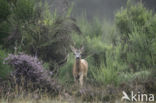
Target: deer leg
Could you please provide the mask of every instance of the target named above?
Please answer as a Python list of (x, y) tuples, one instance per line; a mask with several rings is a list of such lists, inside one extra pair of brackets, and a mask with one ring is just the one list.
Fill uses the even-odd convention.
[(80, 83), (77, 82), (79, 82), (76, 75), (74, 77), (75, 86), (76, 86)]
[(83, 74), (81, 74), (79, 79), (81, 87), (82, 85), (83, 87)]
[(85, 79), (83, 79), (84, 85), (86, 85), (87, 77), (87, 76), (82, 77)]

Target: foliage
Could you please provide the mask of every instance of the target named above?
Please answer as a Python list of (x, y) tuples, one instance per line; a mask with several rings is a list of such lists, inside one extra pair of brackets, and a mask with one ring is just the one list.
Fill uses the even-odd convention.
[(5, 0), (0, 0), (0, 23), (3, 21), (7, 20), (9, 15), (10, 15), (10, 10), (8, 2)]
[(32, 89), (36, 89), (40, 87), (40, 88), (44, 89), (45, 88), (52, 92), (53, 92), (53, 94), (57, 93), (61, 90), (60, 86), (56, 83), (56, 81), (51, 79), (49, 74), (48, 71), (47, 71), (43, 68), (42, 64), (38, 59), (37, 57), (32, 57), (25, 54), (21, 54), (23, 53), (16, 55), (12, 54), (8, 54), (10, 55), (6, 58), (5, 59), (5, 63), (8, 64), (14, 68), (13, 72), (11, 73), (11, 77), (14, 78), (15, 78), (15, 82), (19, 85), (23, 83), (22, 82), (25, 84), (23, 85), (27, 87), (29, 82), (31, 82), (34, 86), (32, 87), (36, 86), (36, 88), (32, 88)]
[(4, 61), (3, 63), (4, 59), (7, 55), (6, 51), (1, 48), (0, 49), (0, 78), (5, 79), (9, 76), (10, 72), (12, 71), (9, 65), (5, 64), (4, 65)]
[[(155, 65), (155, 53), (153, 48), (155, 44), (155, 30), (152, 28), (155, 27), (155, 16), (153, 16), (152, 12), (148, 10), (140, 3), (133, 5), (128, 3), (126, 8), (122, 9), (117, 12), (115, 20), (115, 25), (105, 21), (102, 25), (102, 23), (96, 19), (92, 22), (87, 21), (85, 16), (81, 16), (78, 20), (78, 25), (82, 31), (82, 35), (77, 35), (74, 33), (72, 34), (72, 38), (76, 47), (80, 47), (81, 45), (85, 45), (85, 50), (82, 57), (88, 60), (89, 66), (88, 77), (87, 81), (93, 81), (100, 84), (113, 84), (118, 85), (124, 81), (125, 82), (131, 80), (132, 82), (136, 78), (143, 78), (142, 73), (146, 78), (150, 77), (151, 72), (147, 70), (150, 69)], [(63, 81), (71, 81), (72, 75), (70, 75), (73, 61), (70, 56), (68, 60), (67, 64), (60, 68), (59, 72), (61, 73), (61, 77)], [(133, 76), (133, 72), (136, 72)], [(122, 79), (125, 77), (125, 80)]]
[[(10, 6), (8, 2), (8, 7), (11, 11), (11, 14), (8, 20), (10, 22), (6, 22), (2, 24), (0, 26), (2, 25), (2, 32), (7, 32), (2, 34), (5, 35), (5, 41), (3, 39), (4, 45), (5, 43), (4, 47), (8, 47), (13, 51), (14, 47), (16, 47), (18, 52), (23, 52), (23, 51), (29, 54), (38, 56), (40, 58), (50, 64), (49, 68), (52, 70), (58, 69), (58, 66), (66, 62), (66, 57), (68, 53), (68, 49), (70, 44), (72, 44), (71, 35), (69, 34), (76, 31), (79, 35), (81, 32), (78, 26), (76, 25), (75, 20), (69, 17), (70, 11), (72, 10), (69, 10), (68, 17), (58, 17), (56, 11), (52, 14), (49, 8), (49, 7), (48, 3), (40, 2), (38, 2), (34, 0), (18, 0), (14, 3), (10, 2)], [(8, 42), (4, 42), (6, 41), (10, 41)]]
[(73, 64), (75, 60), (74, 59), (73, 54), (71, 54), (68, 56), (67, 63), (62, 66), (61, 67), (58, 72), (58, 75), (55, 76), (57, 76), (60, 83), (63, 84), (69, 84), (73, 82), (74, 81), (72, 73)]
[(35, 15), (36, 13), (35, 12), (36, 8), (35, 10), (34, 5), (35, 5), (34, 2), (35, 4), (34, 0), (29, 1), (31, 0), (17, 0), (16, 5), (14, 12), (16, 16), (16, 19), (19, 20), (26, 21), (35, 20), (37, 16), (40, 16), (38, 15), (37, 14), (35, 18)]
[(9, 35), (8, 31), (10, 31), (10, 25), (5, 21), (4, 21), (0, 23), (0, 44), (3, 44), (4, 42), (4, 38), (5, 38)]
[(105, 85), (110, 84), (114, 84), (118, 83), (117, 79), (113, 79), (116, 78), (117, 78), (118, 74), (117, 76), (118, 72), (113, 68), (109, 68), (104, 65), (104, 63), (102, 63), (101, 62), (100, 67), (92, 67), (90, 68), (90, 72), (93, 77), (94, 81), (100, 85), (104, 85), (105, 83)]
[(140, 28), (140, 29), (145, 26), (152, 17), (152, 13), (151, 11), (146, 9), (143, 5), (142, 3), (138, 3), (135, 5), (134, 5), (129, 2), (127, 4), (127, 8), (121, 8), (121, 10), (116, 13), (116, 19), (115, 17), (117, 27), (121, 33), (122, 35), (123, 33), (122, 37), (124, 40), (124, 36), (125, 37), (129, 34), (127, 33), (132, 33), (134, 29), (136, 29), (135, 25), (136, 26), (139, 26)]
[(132, 81), (136, 80), (143, 81), (148, 80), (151, 74), (151, 72), (146, 70), (144, 71), (143, 71), (132, 73), (121, 72), (118, 78), (120, 79), (120, 83), (132, 82)]
[[(103, 26), (101, 25), (97, 18), (95, 22), (94, 21), (90, 23), (83, 16), (78, 19), (78, 27), (79, 25), (81, 32), (82, 30), (82, 35), (78, 35), (74, 33), (72, 33), (72, 39), (74, 43), (76, 48), (80, 48), (83, 45), (85, 48), (84, 52), (82, 54), (82, 58), (86, 59), (88, 61), (89, 67), (88, 72), (88, 76), (87, 81), (90, 82), (94, 80), (96, 83), (103, 84), (107, 84), (111, 83), (113, 84), (117, 82), (117, 81), (113, 79), (116, 78), (118, 73), (116, 70), (117, 67), (113, 67), (118, 63), (114, 61), (118, 58), (116, 58), (113, 56), (115, 52), (110, 52), (114, 50), (113, 47), (107, 39), (104, 38), (107, 37), (108, 37), (110, 32), (113, 35), (117, 35), (112, 32), (113, 28), (112, 29), (108, 29), (104, 27), (113, 26), (108, 23)], [(72, 68), (74, 62), (75, 60), (71, 53), (68, 57), (67, 62), (66, 64), (60, 67), (58, 76), (61, 83), (62, 82), (67, 84), (72, 83), (73, 83)], [(113, 71), (114, 75), (112, 75), (112, 73)], [(102, 32), (106, 31), (105, 32), (105, 33)], [(111, 64), (113, 63), (114, 65)]]
[(9, 27), (10, 27), (6, 21), (8, 21), (8, 18), (11, 12), (9, 6), (9, 5), (6, 0), (0, 0), (0, 44), (1, 44), (4, 38), (8, 36)]
[(133, 71), (140, 70), (145, 67), (150, 68), (152, 68), (155, 64), (156, 62), (154, 58), (154, 54), (152, 50), (152, 42), (155, 37), (155, 30), (150, 28), (153, 28), (154, 24), (153, 19), (155, 18), (150, 10), (148, 10), (140, 3), (139, 3), (135, 5), (129, 4), (127, 4), (127, 8), (123, 9), (120, 10), (116, 15), (116, 25), (120, 33), (120, 39), (122, 46), (122, 50), (120, 54), (121, 58), (121, 60), (127, 64), (129, 68), (133, 70)]

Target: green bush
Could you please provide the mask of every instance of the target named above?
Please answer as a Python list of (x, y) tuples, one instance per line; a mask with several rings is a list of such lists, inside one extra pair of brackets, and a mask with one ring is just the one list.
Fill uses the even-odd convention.
[(11, 13), (8, 2), (5, 0), (0, 0), (0, 23), (3, 21), (7, 20), (9, 15), (10, 15), (10, 11)]
[(35, 14), (36, 10), (35, 12), (35, 6), (34, 8), (35, 4), (34, 0), (29, 1), (31, 0), (17, 0), (15, 9), (14, 10), (15, 15), (17, 20), (28, 21), (35, 19), (33, 20), (37, 19), (35, 18)]
[(118, 75), (118, 80), (120, 80), (120, 83), (130, 82), (136, 80), (143, 81), (148, 80), (148, 79), (151, 75), (151, 71), (143, 70), (144, 71), (140, 71), (135, 73), (131, 73), (121, 72), (119, 76)]
[[(90, 72), (92, 76), (95, 83), (97, 83), (102, 85), (106, 84), (104, 85), (111, 84), (117, 84), (118, 83), (117, 78), (118, 74), (117, 76), (118, 73), (116, 69), (111, 67), (110, 68), (105, 66), (105, 65), (106, 64), (102, 63), (101, 62), (100, 67), (96, 67), (96, 66), (94, 67), (90, 67), (89, 74)], [(115, 78), (117, 79), (114, 79)]]
[(11, 26), (5, 21), (1, 23), (0, 24), (0, 44), (3, 44), (5, 40), (4, 40), (9, 34), (9, 33)]
[(60, 67), (62, 68), (59, 68), (58, 75), (55, 76), (57, 76), (60, 83), (65, 84), (69, 84), (73, 82), (74, 80), (72, 73), (73, 69), (73, 65), (75, 61), (74, 59), (75, 59), (73, 55), (74, 54), (71, 54), (68, 56), (67, 63)]
[[(126, 8), (122, 9), (116, 13), (115, 24), (109, 22), (105, 20), (102, 22), (95, 18), (93, 22), (88, 22), (85, 16), (79, 17), (77, 22), (79, 27), (82, 32), (82, 35), (78, 35), (74, 33), (71, 34), (74, 44), (78, 49), (82, 45), (84, 45), (85, 49), (84, 53), (82, 55), (88, 62), (89, 66), (88, 73), (88, 81), (93, 81), (99, 84), (112, 84), (117, 85), (123, 82), (132, 81), (136, 78), (144, 79), (149, 77), (151, 73), (149, 69), (153, 68), (155, 64), (155, 57), (156, 49), (154, 49), (156, 44), (155, 36), (156, 32), (154, 28), (156, 27), (156, 20), (154, 15), (153, 17), (152, 11), (148, 10), (140, 3), (133, 5), (128, 3)], [(71, 70), (73, 63), (72, 59), (71, 59), (62, 67), (61, 67), (59, 72), (61, 73), (62, 80), (66, 82), (70, 82), (72, 77), (70, 74), (72, 70)], [(67, 69), (61, 69), (65, 67)], [(73, 57), (71, 55), (69, 58)]]
[(0, 48), (0, 78), (5, 79), (9, 76), (11, 71), (12, 71), (9, 65), (5, 64), (4, 65), (4, 60), (7, 56), (7, 52), (4, 50)]
[(141, 4), (143, 3), (139, 3), (135, 5), (133, 5), (128, 3), (127, 6), (127, 8), (123, 9), (121, 9), (118, 13), (117, 11), (115, 22), (116, 20), (116, 25), (120, 33), (120, 39), (122, 47), (121, 49), (120, 56), (121, 60), (127, 64), (128, 66), (128, 68), (133, 69), (131, 70), (136, 71), (140, 70), (145, 67), (147, 68), (151, 68), (155, 65), (156, 61), (154, 58), (154, 54), (152, 50), (152, 41), (156, 38), (155, 33), (156, 33), (154, 29), (151, 28), (155, 27), (154, 23), (155, 24), (154, 20), (155, 18), (150, 10), (148, 10)]
[(121, 37), (123, 38), (128, 36), (129, 34), (127, 33), (132, 33), (135, 28), (135, 26), (139, 26), (141, 28), (145, 26), (150, 20), (152, 17), (152, 11), (148, 10), (144, 7), (142, 3), (138, 3), (134, 5), (129, 2), (127, 4), (127, 8), (121, 8), (121, 10), (117, 12), (115, 16), (115, 20), (117, 27), (121, 33)]
[[(13, 51), (13, 49), (16, 45), (18, 53), (19, 52), (25, 52), (25, 53), (37, 56), (41, 59), (50, 64), (49, 68), (51, 69), (58, 68), (58, 66), (66, 62), (66, 57), (69, 51), (69, 47), (72, 42), (71, 38), (70, 33), (75, 32), (81, 33), (79, 29), (74, 20), (69, 17), (58, 17), (55, 13), (57, 12), (51, 13), (49, 4), (44, 2), (38, 2), (34, 0), (33, 1), (27, 0), (18, 0), (15, 4), (10, 2), (11, 6), (8, 8), (12, 10), (12, 13), (9, 19), (9, 23), (5, 24), (7, 25), (1, 25), (3, 26), (2, 30), (7, 33), (8, 33), (9, 37), (5, 39), (9, 41), (10, 42), (5, 42), (5, 46)], [(10, 22), (11, 28), (7, 27)]]
[(8, 23), (8, 19), (11, 13), (10, 6), (6, 0), (0, 0), (0, 44), (4, 43), (3, 42), (3, 39), (9, 35), (9, 32), (8, 32), (10, 28), (10, 25)]

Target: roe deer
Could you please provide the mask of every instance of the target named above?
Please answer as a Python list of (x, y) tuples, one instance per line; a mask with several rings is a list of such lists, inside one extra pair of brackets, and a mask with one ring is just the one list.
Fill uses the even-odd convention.
[(77, 49), (71, 46), (71, 50), (72, 50), (75, 56), (75, 61), (73, 67), (73, 74), (75, 82), (77, 82), (78, 79), (79, 81), (81, 86), (83, 86), (83, 80), (84, 76), (87, 77), (88, 68), (88, 64), (86, 60), (82, 59), (81, 60), (81, 55), (84, 48), (83, 46), (81, 49)]

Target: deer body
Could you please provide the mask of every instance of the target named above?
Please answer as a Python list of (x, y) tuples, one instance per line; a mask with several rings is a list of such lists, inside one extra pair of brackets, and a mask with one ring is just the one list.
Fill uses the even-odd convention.
[(74, 64), (73, 71), (74, 80), (76, 81), (78, 78), (80, 83), (81, 87), (83, 84), (83, 77), (87, 77), (88, 65), (87, 61), (83, 59), (79, 60), (76, 60)]
[(78, 80), (79, 80), (81, 86), (83, 86), (83, 78), (86, 77), (87, 77), (88, 68), (88, 64), (86, 60), (82, 59), (81, 58), (82, 47), (80, 50), (78, 50), (74, 48), (72, 48), (72, 50), (74, 53), (76, 58), (75, 62), (73, 66), (73, 75), (75, 82)]

